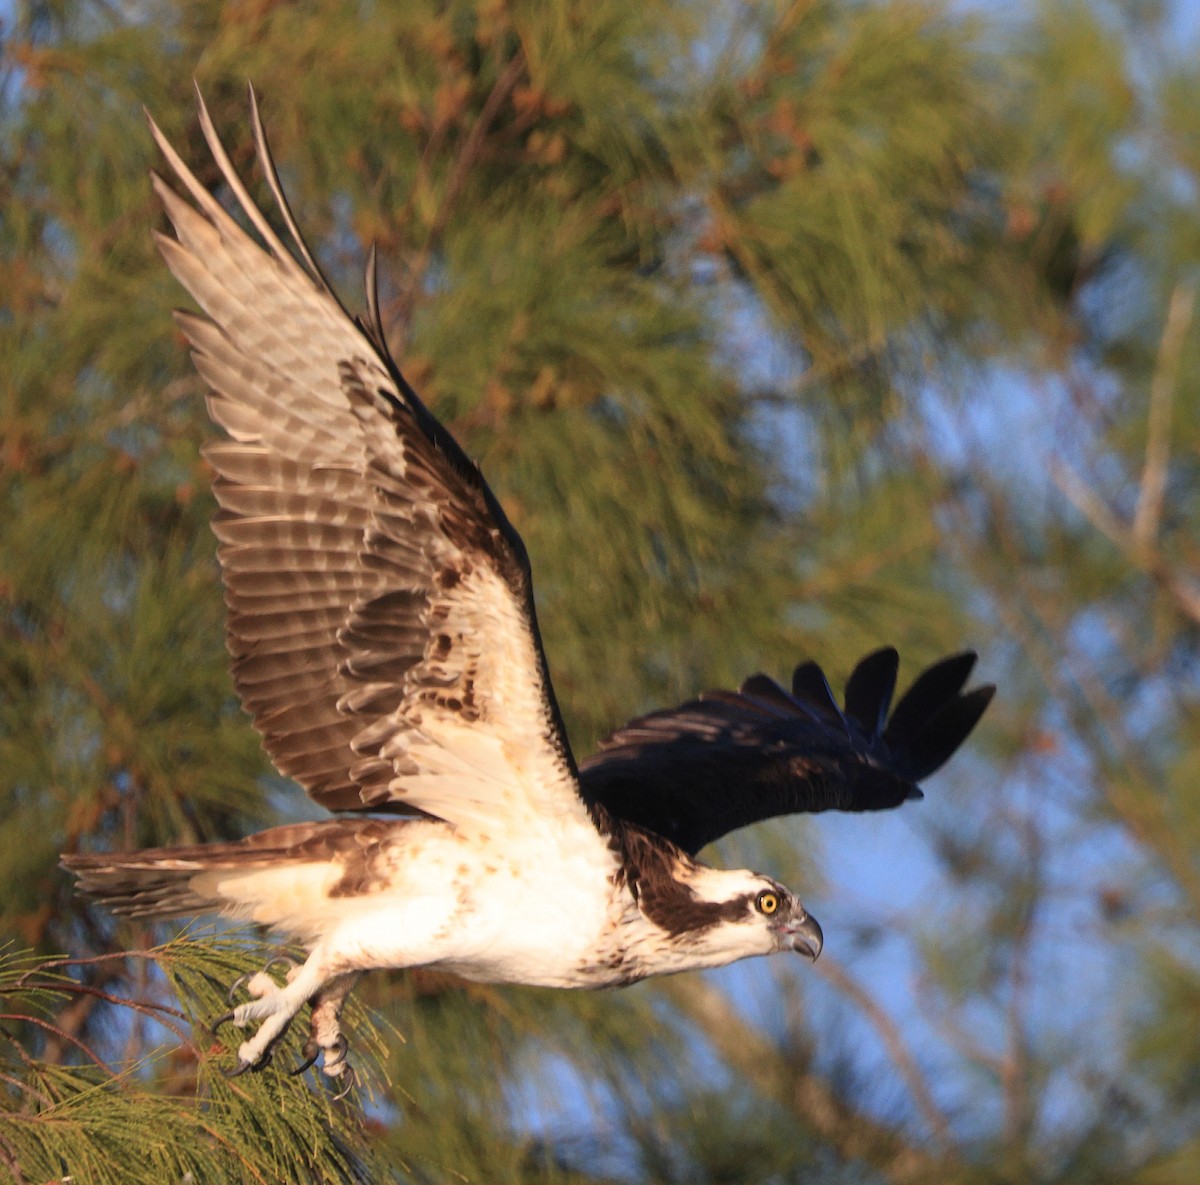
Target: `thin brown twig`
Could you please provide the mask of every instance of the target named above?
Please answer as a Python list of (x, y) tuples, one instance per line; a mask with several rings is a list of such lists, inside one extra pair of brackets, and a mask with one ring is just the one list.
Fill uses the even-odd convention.
[[(85, 993), (62, 993), (70, 997), (67, 1001), (52, 1017), (53, 1023), (68, 1034), (77, 1035), (84, 1027), (96, 1003), (96, 999)], [(55, 1040), (48, 1040), (42, 1050), (42, 1061), (51, 1064), (57, 1064), (62, 1061), (63, 1044)], [(42, 990), (39, 985), (32, 990)]]
[(470, 172), (478, 160), (485, 138), (503, 103), (510, 95), (525, 67), (524, 53), (519, 47), (497, 78), (458, 153), (424, 243), (410, 269), (403, 288), (391, 303), (388, 313), (389, 321), (406, 326), (422, 279), (448, 225)]
[(0, 1161), (8, 1170), (13, 1178), (15, 1185), (25, 1185), (26, 1178), (22, 1172), (19, 1161), (15, 1154), (4, 1140), (0, 1137)]
[(465, 140), (456, 160), (430, 231), (431, 239), (439, 239), (448, 223), (466, 180), (480, 153), (485, 137), (504, 102), (508, 98), (525, 68), (524, 52), (519, 47), (496, 80)]
[(994, 1076), (998, 1081), (1003, 1078), (1004, 1070), (1003, 1058), (978, 1043), (962, 1025), (952, 1009), (948, 1006), (934, 1007), (933, 996), (943, 996), (939, 985), (927, 975), (920, 975), (918, 982), (918, 990), (913, 997), (921, 1014), (957, 1052), (962, 1058)]
[(56, 1037), (61, 1041), (72, 1045), (102, 1069), (108, 1069), (102, 1059), (82, 1041), (47, 1020), (33, 1015), (17, 1013), (0, 1013), (0, 1020), (7, 1020), (31, 1024), (42, 1029)]
[(29, 1084), (13, 1076), (0, 1072), (0, 1080), (8, 1083), (17, 1089), (36, 1097), (47, 1107), (53, 1106), (53, 1098)]
[(1195, 291), (1190, 284), (1179, 283), (1172, 292), (1151, 383), (1144, 468), (1132, 528), (1133, 543), (1144, 552), (1155, 546), (1160, 524), (1169, 458), (1171, 413), (1184, 341), (1192, 320)]
[(904, 1134), (848, 1105), (829, 1085), (813, 1073), (800, 1070), (732, 1008), (727, 997), (708, 982), (694, 978), (687, 982), (664, 983), (664, 988), (685, 1017), (695, 1023), (717, 1053), (758, 1090), (789, 1108), (845, 1158), (875, 1166), (883, 1177), (899, 1185), (912, 1185), (952, 1177), (956, 1162), (954, 1156), (939, 1157), (910, 1142)]
[(1056, 485), (1082, 516), (1123, 554), (1133, 566), (1149, 575), (1191, 619), (1200, 623), (1200, 587), (1171, 566), (1161, 548), (1159, 534), (1169, 461), (1171, 409), (1184, 341), (1193, 316), (1194, 288), (1182, 283), (1172, 292), (1152, 380), (1147, 418), (1147, 441), (1137, 503), (1131, 521), (1124, 522), (1074, 469), (1061, 459), (1053, 462), (1051, 476)]
[(1069, 464), (1061, 459), (1057, 459), (1052, 463), (1051, 476), (1057, 488), (1091, 525), (1122, 551), (1129, 550), (1129, 537), (1126, 527), (1087, 483)]
[(901, 1036), (898, 1027), (877, 1002), (848, 972), (837, 960), (827, 956), (818, 965), (818, 970), (865, 1014), (878, 1033), (891, 1059), (905, 1081), (917, 1107), (931, 1131), (939, 1154), (946, 1155), (952, 1147), (947, 1117), (934, 1100), (927, 1083), (911, 1051)]
[[(1025, 1020), (1030, 974), (1031, 949), (1034, 931), (1036, 904), (1031, 900), (1022, 912), (1013, 935), (1010, 968), (1010, 990), (1006, 1013), (1007, 1035), (1006, 1049), (1002, 1064), (1001, 1085), (1005, 1101), (1004, 1140), (1006, 1146), (1012, 1147), (1028, 1133), (1032, 1120), (1029, 1097), (1029, 1044)], [(1041, 884), (1042, 852), (1040, 838), (1032, 819), (1026, 818), (1024, 827), (1032, 874), (1036, 883)]]
[(187, 1042), (186, 1034), (165, 1017), (169, 1016), (184, 1020), (188, 1019), (186, 1013), (169, 1005), (116, 995), (93, 986), (75, 983), (59, 983), (55, 982), (39, 983), (28, 984), (29, 990), (40, 990), (92, 997), (120, 1007), (125, 1007), (142, 1015), (148, 1016), (170, 1030), (183, 1041)]
[(18, 987), (23, 987), (25, 980), (34, 975), (44, 973), (47, 969), (62, 966), (88, 966), (113, 961), (134, 958), (156, 961), (160, 959), (162, 951), (156, 949), (149, 950), (133, 950), (113, 952), (87, 957), (62, 957), (45, 960), (23, 973), (13, 983)]

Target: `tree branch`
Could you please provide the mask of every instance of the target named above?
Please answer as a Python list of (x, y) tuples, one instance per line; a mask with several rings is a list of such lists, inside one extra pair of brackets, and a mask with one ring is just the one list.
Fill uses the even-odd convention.
[(952, 1144), (947, 1117), (934, 1100), (924, 1076), (894, 1022), (872, 996), (833, 958), (826, 956), (818, 965), (819, 972), (865, 1014), (878, 1033), (892, 1061), (904, 1079), (916, 1105), (933, 1135), (939, 1155), (948, 1155)]
[(437, 210), (423, 245), (410, 269), (403, 288), (391, 303), (387, 320), (405, 326), (410, 318), (420, 283), (445, 232), (466, 182), (481, 153), (486, 136), (502, 106), (513, 90), (525, 67), (524, 53), (519, 47), (499, 75), (485, 100), (478, 116), (460, 147)]
[(1194, 290), (1189, 284), (1179, 283), (1172, 292), (1151, 384), (1145, 459), (1138, 501), (1132, 527), (1133, 542), (1140, 550), (1148, 551), (1156, 545), (1166, 484), (1170, 445), (1171, 408), (1177, 382), (1180, 359), (1186, 334), (1192, 320), (1194, 305)]
[(726, 996), (701, 977), (688, 977), (687, 982), (673, 981), (663, 985), (677, 1008), (697, 1026), (718, 1054), (755, 1088), (791, 1109), (835, 1149), (842, 1158), (872, 1165), (895, 1185), (916, 1185), (949, 1178), (955, 1169), (955, 1161), (930, 1154), (907, 1140), (902, 1134), (846, 1104), (817, 1074), (801, 1070), (781, 1056), (777, 1048), (735, 1012)]
[(1172, 292), (1151, 384), (1147, 423), (1147, 440), (1137, 502), (1131, 522), (1123, 522), (1076, 471), (1060, 459), (1053, 464), (1052, 476), (1056, 486), (1087, 521), (1109, 540), (1135, 567), (1149, 575), (1191, 619), (1200, 623), (1200, 586), (1172, 568), (1162, 550), (1159, 535), (1169, 464), (1171, 411), (1184, 341), (1194, 313), (1194, 288), (1181, 282)]

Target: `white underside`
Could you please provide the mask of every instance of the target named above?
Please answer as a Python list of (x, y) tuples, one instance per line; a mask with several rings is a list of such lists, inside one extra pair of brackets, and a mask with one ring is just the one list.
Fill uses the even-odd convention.
[(384, 850), (389, 867), (384, 885), (366, 895), (330, 896), (342, 876), (342, 866), (326, 862), (267, 869), (203, 873), (192, 882), (201, 891), (223, 901), (226, 914), (263, 924), (303, 943), (312, 951), (325, 977), (351, 970), (433, 966), (479, 981), (566, 987), (594, 985), (597, 952), (607, 948), (614, 917), (632, 906), (632, 899), (613, 890), (614, 856), (594, 829), (547, 821), (539, 834), (525, 834), (519, 843), (485, 844), (442, 823), (421, 821), (399, 824)]
[[(259, 1029), (237, 1050), (242, 1066), (258, 1066), (302, 1006), (314, 1002), (312, 1040), (325, 1054), (325, 1072), (334, 1077), (344, 1072), (344, 1047), (336, 1019), (342, 997), (359, 971), (422, 966), (448, 971), (474, 981), (566, 988), (602, 987), (660, 974), (713, 966), (778, 949), (768, 927), (748, 910), (744, 920), (713, 926), (695, 934), (670, 936), (645, 917), (618, 873), (618, 858), (596, 830), (560, 818), (499, 842), (434, 821), (398, 823), (372, 855), (372, 870), (379, 878), (371, 891), (339, 895), (346, 867), (335, 861), (237, 871), (197, 873), (192, 888), (224, 903), (224, 913), (262, 923), (307, 945), (311, 955), (277, 991), (264, 979), (255, 998), (233, 1010), (233, 1022), (242, 1027), (259, 1020)], [(711, 870), (692, 865), (686, 877), (702, 897), (730, 900), (763, 882), (754, 873)], [(345, 990), (335, 999), (321, 1002), (340, 983)]]

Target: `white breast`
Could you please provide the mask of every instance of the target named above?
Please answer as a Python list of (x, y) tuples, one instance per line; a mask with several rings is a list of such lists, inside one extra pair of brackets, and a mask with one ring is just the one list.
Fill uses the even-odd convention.
[(360, 896), (327, 899), (320, 946), (329, 965), (346, 969), (418, 966), (434, 966), (476, 981), (565, 987), (594, 985), (595, 977), (584, 970), (607, 945), (606, 933), (612, 929), (614, 885), (617, 858), (594, 828), (550, 818), (516, 838), (510, 834), (501, 841), (477, 834), (466, 836), (439, 822), (408, 823), (398, 827), (387, 847), (390, 874), (377, 891)]

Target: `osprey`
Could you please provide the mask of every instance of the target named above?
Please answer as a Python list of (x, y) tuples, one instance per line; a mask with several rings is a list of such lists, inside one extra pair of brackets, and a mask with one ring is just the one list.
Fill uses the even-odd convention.
[(921, 795), (916, 783), (944, 763), (972, 730), (993, 694), (991, 685), (964, 692), (975, 654), (950, 656), (923, 672), (889, 714), (899, 658), (892, 648), (875, 651), (855, 667), (840, 707), (816, 663), (797, 666), (788, 691), (765, 676), (629, 722), (577, 766), (568, 744), (538, 632), (527, 551), (479, 471), (405, 381), (386, 347), (375, 289), (373, 250), (367, 266), (367, 319), (351, 318), (322, 276), (285, 201), (251, 92), (251, 115), (258, 157), (291, 241), (290, 251), (245, 190), (200, 100), (200, 123), (217, 168), (258, 239), (232, 219), (151, 122), (154, 137), (188, 200), (153, 175), (176, 236), (156, 235), (167, 265), (204, 312), (175, 314), (209, 390), (208, 411), (227, 437), (209, 445), (234, 684), (277, 768), (335, 814), (330, 820), (277, 827), (231, 843), (64, 856), (83, 889), (129, 917), (160, 918), (212, 911), (272, 928), (310, 952), (279, 984), (265, 968), (246, 982), (249, 998), (217, 1021), (259, 1027), (239, 1046), (237, 1071), (261, 1067), (299, 1009), (312, 1005), (303, 1070), (323, 1054), (323, 1072), (336, 1079), (348, 1071), (339, 1013), (356, 979), (367, 969), (434, 966), (471, 980), (575, 988), (604, 987), (786, 950), (817, 958), (822, 931), (795, 894), (767, 875), (708, 867), (695, 858), (704, 845), (745, 824), (795, 811), (883, 809)]

